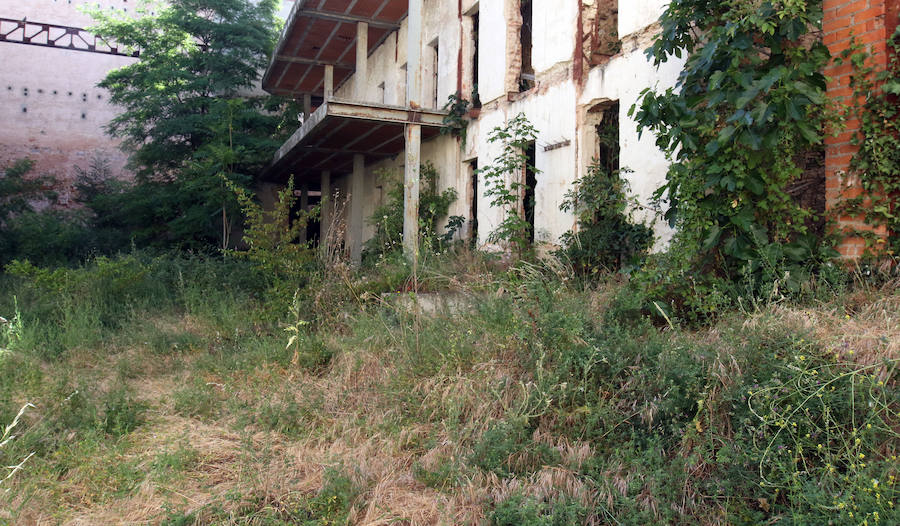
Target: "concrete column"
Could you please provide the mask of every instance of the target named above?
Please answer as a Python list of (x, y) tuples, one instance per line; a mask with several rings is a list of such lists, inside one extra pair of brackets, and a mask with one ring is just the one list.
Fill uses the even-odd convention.
[(325, 243), (328, 236), (328, 231), (331, 221), (332, 198), (331, 187), (331, 176), (330, 171), (321, 171), (321, 191), (320, 214), (320, 243)]
[(325, 65), (324, 86), (324, 98), (326, 102), (333, 98), (334, 94), (334, 69), (333, 65)]
[(311, 94), (305, 93), (303, 96), (303, 110), (304, 120), (308, 119), (311, 113)]
[(407, 47), (407, 106), (415, 108), (421, 107), (421, 89), (423, 76), (421, 66), (422, 32), (422, 6), (423, 0), (409, 0), (408, 15), (407, 20), (408, 24)]
[(363, 204), (365, 197), (364, 181), (365, 179), (365, 156), (361, 154), (355, 154), (353, 162), (353, 170), (351, 178), (349, 234), (350, 240), (350, 251), (351, 261), (356, 264), (361, 263), (361, 259), (363, 228)]
[[(421, 126), (417, 124), (406, 124), (405, 143), (406, 152), (404, 182), (404, 214), (403, 245), (406, 256), (415, 263), (418, 259), (419, 239), (418, 217), (420, 178)], [(421, 65), (422, 31), (422, 8), (423, 0), (409, 0), (407, 47), (407, 106), (420, 109), (421, 105), (422, 70)]]
[(356, 53), (356, 69), (354, 77), (354, 99), (361, 102), (365, 101), (366, 95), (368, 64), (368, 24), (364, 22), (357, 22)]
[(403, 238), (404, 253), (411, 261), (417, 261), (419, 245), (419, 225), (418, 220), (420, 181), (420, 174), (421, 126), (417, 124), (407, 124), (405, 138), (405, 147), (406, 151), (405, 164), (404, 207)]
[[(300, 208), (304, 213), (307, 212), (309, 204), (309, 199), (308, 184), (303, 184), (301, 187)], [(308, 238), (307, 231), (308, 233), (307, 227), (304, 227), (299, 234), (299, 239), (300, 243), (305, 243)]]

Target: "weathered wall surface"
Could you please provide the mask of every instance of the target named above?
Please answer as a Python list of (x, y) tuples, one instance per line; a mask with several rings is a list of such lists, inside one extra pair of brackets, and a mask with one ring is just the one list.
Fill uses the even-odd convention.
[[(104, 127), (116, 114), (115, 108), (108, 103), (108, 92), (96, 87), (109, 71), (135, 62), (133, 58), (12, 43), (0, 43), (0, 63), (4, 64), (0, 77), (0, 123), (0, 165), (25, 157), (35, 160), (37, 173), (54, 175), (60, 182), (61, 204), (66, 204), (74, 181), (76, 166), (87, 169), (93, 156), (108, 159), (114, 174), (125, 174), (126, 155), (119, 150), (119, 142), (105, 135)], [(89, 2), (77, 1), (31, 0), (27, 2), (4, 1), (0, 7), (0, 16), (75, 27), (88, 27), (92, 18), (81, 10)], [(99, 1), (101, 8), (126, 12), (135, 6), (126, 0)]]
[[(0, 124), (0, 168), (11, 161), (28, 157), (36, 162), (35, 173), (56, 175), (60, 183), (58, 188), (64, 205), (71, 194), (77, 167), (87, 169), (95, 155), (108, 160), (114, 176), (129, 177), (126, 169), (127, 155), (120, 150), (120, 142), (105, 134), (105, 126), (119, 111), (109, 103), (109, 93), (96, 86), (109, 71), (134, 63), (134, 58), (79, 51), (2, 42), (0, 48)], [(134, 14), (138, 2), (134, 0), (30, 0), (26, 1), (0, 0), (0, 17), (84, 28), (92, 25), (92, 18), (83, 11), (87, 5), (127, 15)], [(288, 0), (282, 7), (282, 16), (286, 15), (293, 2)]]

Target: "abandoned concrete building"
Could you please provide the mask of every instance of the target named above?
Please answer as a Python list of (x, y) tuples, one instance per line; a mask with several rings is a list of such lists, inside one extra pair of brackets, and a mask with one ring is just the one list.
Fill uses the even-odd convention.
[[(519, 203), (537, 244), (553, 245), (576, 224), (573, 215), (560, 210), (565, 194), (601, 152), (597, 126), (617, 122), (619, 164), (639, 205), (634, 211), (635, 218), (653, 224), (659, 249), (673, 234), (649, 206), (652, 195), (664, 180), (669, 165), (650, 134), (640, 137), (628, 111), (646, 87), (663, 90), (676, 84), (684, 63), (676, 58), (656, 68), (643, 53), (659, 30), (658, 20), (669, 1), (665, 0), (303, 0), (295, 4), (263, 81), (264, 90), (304, 100), (306, 117), (301, 129), (281, 148), (265, 176), (282, 184), (292, 174), (306, 197), (339, 194), (350, 201), (345, 212), (345, 244), (354, 260), (359, 261), (362, 243), (375, 233), (367, 219), (384, 199), (390, 173), (403, 178), (405, 189), (404, 243), (408, 252), (416, 248), (419, 163), (430, 162), (438, 169), (440, 189), (455, 188), (459, 198), (449, 213), (467, 218), (462, 234), (483, 248), (504, 212), (488, 205), (477, 169), (493, 162), (501, 146), (488, 140), (491, 132), (522, 112), (540, 133), (526, 153), (539, 173), (508, 174), (524, 186), (522, 202), (532, 201), (531, 211)], [(882, 68), (887, 60), (886, 42), (894, 30), (900, 9), (900, 0), (824, 0), (823, 40), (835, 56), (849, 46), (854, 35), (861, 37)], [(816, 201), (832, 210), (840, 201), (841, 188), (856, 184), (847, 175), (857, 123), (850, 122), (842, 136), (827, 138)], [(466, 141), (439, 132), (447, 113), (442, 110), (451, 95), (475, 103), (467, 118)], [(828, 96), (841, 104), (848, 99), (850, 70), (829, 67)], [(863, 241), (850, 237), (840, 248), (846, 257), (862, 254)], [(838, 222), (867, 228), (858, 218), (837, 217)]]
[[(565, 0), (309, 0), (296, 3), (263, 81), (264, 90), (304, 100), (309, 114), (302, 126), (280, 150), (266, 175), (273, 182), (284, 182), (290, 175), (312, 195), (347, 196), (345, 241), (354, 260), (359, 260), (363, 242), (375, 233), (367, 219), (385, 198), (388, 175), (405, 176), (406, 196), (405, 244), (411, 249), (415, 237), (419, 163), (430, 162), (437, 168), (440, 189), (453, 187), (459, 196), (450, 212), (468, 220), (461, 234), (484, 246), (488, 235), (501, 220), (502, 211), (488, 206), (476, 169), (492, 162), (500, 146), (487, 140), (492, 130), (522, 112), (540, 133), (527, 153), (539, 173), (525, 181), (523, 201), (533, 199), (534, 211), (527, 214), (536, 243), (553, 244), (575, 225), (573, 216), (559, 209), (567, 191), (600, 153), (596, 127), (605, 119), (619, 121), (620, 164), (632, 170), (628, 175), (633, 195), (646, 204), (665, 176), (668, 163), (649, 135), (639, 139), (635, 124), (626, 114), (644, 88), (673, 86), (683, 65), (676, 60), (656, 69), (643, 54), (655, 33), (666, 0), (605, 1)], [(439, 132), (447, 112), (442, 109), (450, 97), (456, 96), (476, 103), (468, 115), (466, 140)], [(658, 237), (664, 242), (669, 234), (665, 226), (656, 225)]]

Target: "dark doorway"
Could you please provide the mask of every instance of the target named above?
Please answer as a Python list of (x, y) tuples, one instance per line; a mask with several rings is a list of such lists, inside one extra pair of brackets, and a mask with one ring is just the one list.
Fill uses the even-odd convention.
[(478, 183), (478, 164), (477, 159), (469, 162), (470, 181), (471, 187), (470, 218), (470, 225), (469, 234), (472, 247), (477, 247), (478, 241), (478, 206), (480, 198)]
[(526, 149), (526, 165), (524, 169), (523, 205), (524, 209), (524, 217), (529, 226), (528, 239), (533, 243), (535, 239), (535, 219), (536, 197), (535, 191), (536, 187), (536, 142), (530, 142)]

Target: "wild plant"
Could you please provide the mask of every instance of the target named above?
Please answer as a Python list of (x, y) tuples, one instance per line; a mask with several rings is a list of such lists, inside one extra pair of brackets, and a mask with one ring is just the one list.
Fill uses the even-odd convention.
[[(4, 428), (0, 441), (0, 453), (17, 437), (11, 433), (19, 424), (20, 420), (28, 408), (35, 408), (33, 404), (28, 403), (21, 408), (11, 423)], [(0, 476), (0, 490), (2, 490), (4, 485), (10, 482), (17, 472), (24, 468), (25, 463), (36, 453), (32, 452), (27, 455), (22, 461), (15, 465), (5, 466), (8, 471), (5, 477)], [(9, 487), (5, 491), (9, 492)]]
[(537, 138), (537, 130), (521, 112), (503, 127), (494, 128), (489, 136), (489, 143), (498, 143), (503, 147), (500, 155), (496, 157), (492, 164), (478, 170), (478, 175), (484, 179), (487, 190), (484, 195), (491, 199), (490, 206), (502, 211), (503, 217), (500, 223), (488, 236), (488, 243), (508, 243), (519, 257), (523, 257), (532, 244), (532, 225), (525, 219), (524, 210), (531, 204), (522, 202), (526, 184), (526, 171), (536, 175), (540, 171), (530, 163), (527, 153), (528, 145)]

